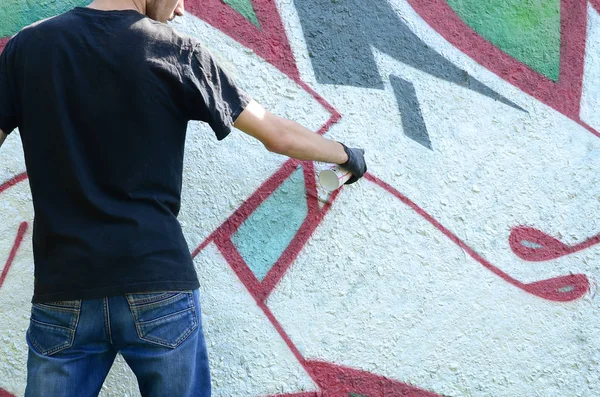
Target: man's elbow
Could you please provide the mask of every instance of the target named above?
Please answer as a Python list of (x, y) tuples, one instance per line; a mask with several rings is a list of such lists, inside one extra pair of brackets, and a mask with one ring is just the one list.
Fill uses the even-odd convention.
[(287, 155), (292, 147), (292, 144), (288, 128), (289, 128), (286, 124), (286, 120), (281, 120), (272, 127), (274, 128), (273, 133), (269, 134), (269, 139), (263, 142), (266, 149), (270, 152), (279, 154), (283, 155)]
[(265, 148), (270, 152), (283, 155), (287, 155), (289, 152), (291, 147), (288, 143), (283, 140), (276, 140), (278, 141), (270, 142), (267, 144), (265, 144)]

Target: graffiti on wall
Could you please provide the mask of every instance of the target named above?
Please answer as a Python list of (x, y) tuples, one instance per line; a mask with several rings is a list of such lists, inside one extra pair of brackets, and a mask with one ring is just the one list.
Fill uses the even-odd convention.
[[(363, 137), (367, 152), (393, 158), (418, 159), (404, 170), (403, 162), (374, 166), (361, 184), (398, 213), (398, 219), (359, 218), (376, 228), (360, 225), (353, 238), (361, 238), (382, 262), (372, 263), (377, 272), (386, 273), (384, 262), (392, 262), (400, 267), (408, 264), (388, 252), (405, 251), (425, 259), (424, 251), (442, 244), (448, 253), (457, 251), (465, 264), (478, 265), (510, 288), (513, 299), (547, 306), (576, 304), (591, 292), (594, 278), (585, 272), (578, 255), (587, 253), (594, 260), (600, 240), (600, 225), (585, 220), (553, 221), (562, 208), (567, 215), (596, 209), (600, 194), (586, 163), (598, 164), (591, 150), (597, 146), (600, 124), (589, 107), (598, 101), (600, 80), (592, 49), (600, 47), (599, 17), (600, 5), (597, 1), (559, 0), (540, 2), (507, 1), (501, 8), (488, 1), (450, 0), (364, 1), (295, 0), (291, 6), (268, 0), (187, 0), (187, 12), (230, 37), (277, 70), (314, 100), (328, 116), (316, 133), (331, 135), (352, 120), (351, 112), (327, 90), (341, 87), (362, 100), (373, 101), (389, 93), (395, 107), (369, 116), (375, 126), (392, 112), (402, 127), (379, 133), (381, 142)], [(397, 359), (380, 352), (358, 364), (351, 354), (330, 353), (326, 345), (331, 323), (307, 322), (304, 313), (294, 322), (289, 313), (315, 304), (305, 297), (286, 300), (286, 290), (296, 286), (299, 295), (330, 288), (304, 257), (317, 258), (328, 248), (322, 237), (339, 218), (340, 206), (356, 206), (361, 212), (375, 213), (344, 200), (350, 188), (338, 191), (323, 200), (316, 183), (317, 164), (288, 159), (239, 205), (191, 252), (198, 261), (213, 248), (238, 278), (279, 337), (314, 384), (314, 390), (285, 391), (277, 396), (300, 397), (323, 395), (334, 397), (437, 396), (448, 390), (431, 380), (425, 382), (419, 373), (404, 379), (401, 374), (410, 373)], [(509, 115), (519, 130), (542, 112), (511, 96), (509, 90), (483, 73), (476, 77), (473, 65), (458, 63), (416, 27), (418, 15), (430, 29), (487, 70), (582, 127), (587, 135), (577, 132), (577, 139), (589, 147), (569, 162), (570, 148), (561, 146), (557, 154), (531, 154), (532, 142), (521, 137), (497, 151), (483, 148), (486, 141), (497, 142), (507, 138), (486, 137), (479, 143), (476, 131), (469, 135), (442, 128), (444, 123), (466, 127), (464, 119), (482, 117), (472, 105), (480, 101), (486, 108)], [(23, 26), (86, 2), (63, 1), (31, 11), (26, 2), (15, 1), (13, 6), (2, 8), (13, 15), (0, 36), (10, 36)], [(0, 278), (1, 289), (19, 250), (25, 243), (31, 219), (12, 219), (13, 236)], [(543, 179), (535, 179), (533, 163), (544, 156), (571, 164), (579, 172), (572, 177), (559, 163)], [(351, 334), (337, 339), (342, 346), (376, 346), (367, 335)], [(0, 199), (27, 180), (26, 173), (18, 172), (0, 186)], [(345, 314), (330, 295), (324, 294), (334, 313), (314, 311), (315, 315), (331, 315), (336, 323), (346, 323)], [(388, 303), (395, 302), (397, 287), (383, 283), (383, 288), (371, 294)], [(398, 327), (411, 327), (395, 317), (377, 325), (390, 335), (399, 334)], [(337, 282), (361, 290), (350, 274), (361, 271), (358, 261)], [(395, 229), (404, 228), (420, 235), (424, 245), (416, 246)], [(406, 275), (418, 280), (431, 273), (425, 265), (414, 267)], [(455, 108), (439, 103), (456, 101), (456, 94), (475, 99), (460, 103)], [(566, 190), (575, 204), (565, 209), (560, 190)], [(556, 270), (521, 269), (540, 262)], [(432, 293), (425, 284), (415, 283), (423, 296)], [(567, 225), (574, 230), (547, 229), (548, 225)], [(308, 62), (298, 59), (298, 48), (306, 50)], [(418, 369), (428, 368), (426, 361), (410, 363)], [(299, 22), (299, 29), (290, 28), (292, 14)], [(307, 83), (306, 67), (314, 74), (314, 82)], [(501, 178), (493, 173), (508, 170), (512, 176)], [(394, 236), (400, 240), (383, 240), (378, 233)], [(408, 340), (406, 345), (424, 343), (423, 339)], [(519, 156), (519, 146), (533, 157)], [(506, 213), (522, 205), (515, 216)], [(452, 373), (462, 365), (450, 363)], [(465, 174), (463, 186), (456, 179)], [(516, 154), (508, 159), (503, 151)], [(358, 106), (349, 100), (353, 112)], [(399, 220), (411, 220), (407, 227)], [(321, 255), (325, 263), (332, 256)]]

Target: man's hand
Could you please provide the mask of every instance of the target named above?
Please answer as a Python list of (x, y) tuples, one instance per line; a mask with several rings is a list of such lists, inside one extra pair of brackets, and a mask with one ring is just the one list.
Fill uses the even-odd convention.
[(2, 146), (8, 135), (6, 134), (0, 129), (0, 147)]
[(357, 182), (367, 171), (367, 167), (366, 162), (364, 156), (365, 151), (363, 149), (349, 148), (343, 144), (342, 145), (348, 157), (348, 161), (346, 163), (339, 165), (343, 168), (351, 172), (353, 176), (344, 184), (351, 184)]

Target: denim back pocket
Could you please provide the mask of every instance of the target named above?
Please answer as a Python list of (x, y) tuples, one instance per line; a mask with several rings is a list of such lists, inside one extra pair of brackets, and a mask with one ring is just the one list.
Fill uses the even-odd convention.
[(81, 308), (81, 300), (74, 301), (66, 301), (46, 303), (33, 303), (31, 312), (30, 325), (27, 333), (27, 337), (32, 347), (41, 355), (50, 356), (68, 348), (73, 345)]
[(176, 348), (197, 328), (198, 322), (194, 300), (193, 292), (165, 292), (146, 294), (131, 294), (126, 296), (131, 311), (134, 319), (139, 338), (145, 341), (169, 348)]

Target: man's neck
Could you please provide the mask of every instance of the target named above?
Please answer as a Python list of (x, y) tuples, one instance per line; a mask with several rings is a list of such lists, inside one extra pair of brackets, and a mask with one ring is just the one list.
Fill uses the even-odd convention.
[(139, 12), (145, 15), (146, 11), (145, 7), (146, 3), (145, 1), (135, 0), (95, 0), (86, 7), (88, 8), (100, 10), (134, 10)]

